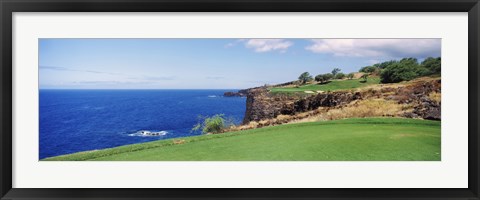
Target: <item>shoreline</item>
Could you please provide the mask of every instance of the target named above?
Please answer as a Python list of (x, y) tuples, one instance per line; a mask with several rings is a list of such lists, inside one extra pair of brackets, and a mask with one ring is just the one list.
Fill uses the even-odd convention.
[[(174, 139), (154, 141), (150, 142), (127, 145), (99, 150), (87, 151), (41, 159), (40, 161), (46, 161), (65, 160), (78, 161), (103, 158), (119, 155), (129, 155), (133, 153), (154, 150), (162, 150), (162, 148), (178, 147), (183, 149), (192, 144), (202, 144), (206, 142), (211, 143), (217, 139), (222, 141), (229, 138), (237, 138), (234, 140), (245, 140), (250, 141), (249, 137), (253, 137), (253, 138), (266, 136), (263, 134), (274, 134), (278, 131), (284, 130), (288, 128), (287, 130), (294, 130), (301, 127), (334, 126), (336, 130), (339, 126), (358, 125), (363, 126), (368, 125), (379, 126), (396, 127), (400, 125), (413, 128), (426, 127), (438, 127), (439, 132), (440, 122), (436, 121), (414, 119), (389, 117), (383, 118), (377, 118), (353, 118), (319, 122), (308, 122), (297, 124), (288, 124), (277, 126), (264, 127), (255, 129), (231, 132), (220, 134), (211, 134), (187, 137)], [(311, 130), (319, 130), (321, 129), (315, 128)], [(158, 156), (164, 156), (160, 154), (154, 154)], [(402, 134), (397, 137), (404, 137)]]
[[(440, 80), (434, 78), (425, 80), (421, 79), (404, 83), (392, 84), (383, 84), (373, 87), (358, 88), (354, 90), (341, 91), (337, 91), (306, 95), (286, 95), (287, 97), (277, 94), (273, 94), (265, 87), (259, 87), (241, 90), (244, 95), (240, 96), (233, 95), (227, 98), (247, 98), (243, 122), (230, 128), (224, 129), (221, 133), (204, 135), (219, 135), (233, 133), (241, 131), (259, 129), (267, 127), (274, 127), (283, 125), (325, 121), (330, 121), (347, 119), (379, 117), (396, 118), (402, 118), (406, 119), (413, 118), (429, 119), (412, 115), (414, 106), (398, 107), (401, 102), (393, 98), (392, 95), (386, 96), (381, 94), (387, 93), (389, 94), (405, 90), (406, 87), (408, 91), (413, 90), (420, 85), (425, 88), (425, 85), (431, 84), (432, 91), (425, 92), (420, 96), (415, 98), (420, 99), (436, 90), (440, 90)], [(253, 112), (260, 110), (264, 112), (269, 110), (258, 105), (267, 104), (271, 105), (272, 101), (276, 102), (278, 106), (284, 110), (269, 118), (260, 118), (257, 120), (247, 120), (252, 111), (252, 106), (257, 106)], [(300, 103), (315, 104), (316, 100), (330, 99), (326, 104), (316, 103), (317, 107), (307, 106), (303, 106), (306, 110), (297, 110), (288, 114), (284, 114), (286, 104), (285, 99), (291, 104), (296, 105)], [(363, 108), (368, 111), (374, 110), (378, 110), (378, 106), (383, 106), (387, 109), (396, 108), (384, 113), (357, 113), (350, 116), (342, 116), (337, 113), (354, 113), (351, 109), (356, 109)], [(182, 140), (186, 138), (197, 137), (203, 135), (195, 135), (191, 136), (185, 136), (155, 140), (150, 142), (163, 141), (175, 141), (172, 143), (183, 144)], [(75, 153), (59, 155), (60, 156), (68, 155), (85, 152), (98, 151), (112, 148), (106, 148), (104, 149), (75, 152)], [(131, 145), (149, 143), (149, 142), (139, 142), (141, 143), (130, 144), (113, 147), (114, 148)], [(53, 157), (47, 157), (39, 160), (49, 159)], [(433, 119), (440, 120), (440, 116)], [(253, 100), (257, 105), (252, 105)], [(340, 100), (333, 100), (338, 97)], [(298, 109), (299, 106), (292, 107)], [(345, 95), (349, 96), (346, 99)], [(412, 98), (411, 102), (415, 101)], [(345, 109), (350, 109), (348, 112)], [(335, 115), (330, 113), (336, 113)]]

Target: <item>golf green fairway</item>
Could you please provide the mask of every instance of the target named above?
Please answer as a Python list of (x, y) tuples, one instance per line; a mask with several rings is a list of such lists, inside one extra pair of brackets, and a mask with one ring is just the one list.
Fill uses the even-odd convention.
[[(341, 120), (303, 123), (282, 125), (214, 135), (206, 135), (157, 141), (139, 144), (129, 145), (108, 149), (78, 153), (48, 158), (43, 160), (72, 160), (133, 161), (441, 161), (441, 143), (440, 122), (424, 120), (396, 118), (356, 118)], [(185, 140), (183, 144), (173, 144), (173, 140)]]
[(376, 77), (371, 77), (365, 82), (361, 82), (363, 81), (359, 79), (345, 80), (334, 80), (324, 84), (310, 84), (297, 87), (283, 87), (271, 88), (270, 92), (275, 93), (289, 93), (294, 92), (317, 91), (319, 90), (324, 91), (330, 91), (345, 90), (359, 88), (371, 85), (379, 84), (380, 82), (380, 78)]

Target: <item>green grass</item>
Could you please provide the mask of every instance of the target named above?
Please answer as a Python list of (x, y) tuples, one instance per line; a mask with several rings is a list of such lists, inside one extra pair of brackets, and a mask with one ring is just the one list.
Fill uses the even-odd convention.
[(292, 87), (288, 88), (284, 88), (280, 87), (276, 88), (272, 88), (270, 91), (273, 93), (282, 93), (297, 92), (312, 91), (316, 91), (320, 90), (323, 91), (327, 91), (344, 90), (351, 89), (368, 86), (369, 85), (379, 84), (380, 82), (380, 78), (378, 77), (371, 77), (369, 78), (368, 78), (367, 82), (362, 82), (360, 81), (364, 79), (341, 80), (334, 80), (328, 83), (324, 84), (312, 84), (301, 86), (297, 88)]
[(365, 118), (361, 119), (350, 119), (320, 122), (313, 122), (283, 125), (214, 135), (206, 135), (183, 138), (186, 143), (173, 145), (173, 140), (165, 140), (124, 146), (102, 150), (78, 153), (44, 159), (45, 160), (92, 160), (115, 161), (414, 161), (437, 161), (441, 160), (440, 149), (440, 122), (423, 120), (395, 118)]

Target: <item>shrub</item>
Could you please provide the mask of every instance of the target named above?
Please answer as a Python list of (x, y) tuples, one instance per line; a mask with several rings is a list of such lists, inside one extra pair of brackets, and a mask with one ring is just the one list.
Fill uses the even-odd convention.
[(376, 71), (377, 69), (377, 67), (373, 66), (365, 66), (367, 67), (362, 67), (359, 71), (359, 72), (368, 73), (372, 73)]
[(198, 118), (203, 119), (203, 122), (200, 122), (195, 125), (192, 129), (192, 131), (196, 131), (201, 130), (203, 134), (212, 133), (219, 133), (226, 128), (234, 124), (230, 121), (231, 120), (226, 119), (223, 114), (218, 114), (211, 117), (203, 117), (201, 116)]
[(318, 74), (320, 75), (315, 76), (315, 81), (321, 82), (322, 83), (326, 81), (324, 75), (322, 74)]
[(380, 69), (383, 69), (387, 67), (392, 64), (399, 62), (395, 60), (390, 60), (392, 61), (388, 61), (380, 63), (373, 65), (374, 66)]
[(384, 83), (395, 83), (403, 81), (408, 81), (416, 78), (420, 76), (428, 75), (428, 71), (429, 70), (424, 67), (419, 65), (416, 58), (405, 58), (397, 62), (396, 62), (388, 66), (382, 71), (381, 76), (381, 82)]
[(324, 73), (324, 76), (327, 81), (334, 78), (334, 75), (330, 73), (326, 73), (325, 75)]
[(418, 76), (428, 76), (433, 74), (435, 73), (433, 73), (428, 69), (425, 67), (420, 65), (420, 67), (419, 65), (416, 71)]
[[(415, 58), (411, 58), (412, 57), (408, 58), (404, 58), (397, 62), (399, 63), (402, 64), (418, 65), (418, 60)], [(395, 63), (392, 64), (394, 64), (397, 63), (396, 61)]]
[(436, 58), (430, 57), (424, 60), (420, 65), (416, 58), (404, 58), (399, 61), (393, 60), (375, 64), (371, 66), (362, 67), (358, 72), (368, 73), (372, 75), (380, 75), (382, 83), (394, 83), (411, 80), (418, 77), (423, 76), (427, 76), (437, 74), (439, 75), (441, 71), (441, 58), (439, 57)]
[(411, 80), (417, 77), (418, 76), (417, 72), (417, 68), (416, 66), (408, 65), (402, 65), (397, 63), (390, 66), (385, 69), (381, 74), (381, 82), (384, 83), (396, 83), (398, 82)]
[(354, 74), (355, 73), (349, 73), (347, 76), (347, 78), (351, 80), (352, 78), (353, 80)]
[(337, 73), (335, 77), (335, 79), (341, 79), (345, 78), (346, 75), (343, 73)]
[(429, 73), (429, 75), (434, 74), (440, 74), (441, 72), (441, 59), (439, 56), (438, 58), (428, 57), (420, 64), (427, 69)]
[(315, 79), (315, 80), (320, 82), (323, 83), (328, 81), (334, 77), (333, 74), (329, 73), (325, 74), (321, 74), (316, 76)]

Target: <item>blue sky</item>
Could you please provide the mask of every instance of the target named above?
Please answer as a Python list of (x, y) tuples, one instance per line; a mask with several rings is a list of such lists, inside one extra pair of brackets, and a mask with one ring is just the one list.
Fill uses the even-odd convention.
[(307, 71), (314, 75), (330, 72), (334, 68), (339, 68), (345, 73), (358, 71), (361, 67), (384, 61), (409, 57), (414, 57), (422, 60), (427, 57), (439, 57), (441, 53), (441, 39), (436, 39), (39, 39), (39, 75), (40, 89), (237, 89), (253, 87), (265, 84), (275, 84), (294, 80), (303, 72)]

